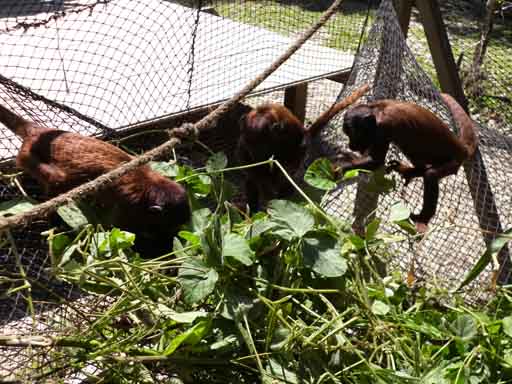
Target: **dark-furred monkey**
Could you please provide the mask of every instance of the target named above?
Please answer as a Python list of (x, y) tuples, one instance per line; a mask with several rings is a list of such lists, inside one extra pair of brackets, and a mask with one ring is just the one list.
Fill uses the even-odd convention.
[[(294, 175), (302, 165), (310, 140), (318, 134), (323, 127), (338, 113), (355, 102), (366, 93), (369, 87), (364, 85), (320, 115), (314, 123), (306, 128), (285, 106), (278, 104), (265, 104), (257, 107), (242, 118), (240, 135), (237, 148), (237, 154), (239, 161), (243, 164), (261, 162), (267, 160), (272, 157), (280, 163), (290, 175)], [(246, 190), (249, 206), (252, 212), (259, 210), (262, 201), (289, 196), (293, 191), (293, 187), (277, 167), (261, 166), (248, 169), (246, 173)]]
[[(122, 164), (131, 160), (132, 156), (112, 145), (95, 138), (83, 136), (79, 134), (40, 126), (19, 116), (0, 104), (0, 122), (22, 139), (22, 144), (16, 159), (16, 164), (40, 183), (48, 195), (53, 196), (67, 191), (112, 170)], [(170, 245), (170, 236), (176, 233), (179, 227), (190, 219), (190, 211), (187, 194), (184, 187), (152, 170), (148, 165), (144, 165), (122, 176), (106, 189), (96, 194), (95, 201), (102, 207), (113, 209), (114, 214), (110, 223), (122, 229), (134, 232), (137, 236), (166, 237), (166, 241)]]
[(442, 98), (450, 110), (460, 130), (458, 138), (444, 122), (430, 111), (414, 103), (394, 100), (381, 100), (356, 106), (347, 111), (344, 118), (343, 132), (349, 137), (349, 149), (359, 152), (362, 156), (354, 158), (342, 167), (344, 171), (357, 168), (373, 170), (384, 165), (386, 155), (391, 143), (395, 144), (413, 164), (395, 161), (387, 169), (396, 170), (404, 177), (406, 186), (413, 177), (422, 177), (424, 182), (423, 197), (423, 205), (419, 214), (411, 215), (411, 219), (415, 222), (418, 232), (425, 233), (429, 222), (436, 212), (439, 192), (439, 180), (446, 176), (456, 174), (462, 163), (474, 155), (478, 144), (478, 133), (476, 125), (457, 102), (449, 94), (441, 94)]

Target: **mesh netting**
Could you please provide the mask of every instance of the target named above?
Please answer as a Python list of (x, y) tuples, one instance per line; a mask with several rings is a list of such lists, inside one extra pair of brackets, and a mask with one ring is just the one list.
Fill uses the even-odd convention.
[[(313, 23), (331, 1), (180, 1), (132, 0), (53, 2), (0, 0), (0, 63), (0, 101), (17, 112), (42, 124), (85, 134), (112, 137), (131, 127), (161, 123), (167, 127), (194, 120), (207, 113), (207, 108), (229, 97), (268, 66), (290, 43), (293, 37)], [(365, 21), (351, 17), (357, 12), (366, 12), (367, 3), (361, 2), (360, 9), (348, 8), (338, 14), (252, 94), (281, 101), (286, 87), (310, 82), (306, 118), (310, 118), (363, 83), (369, 83), (374, 87), (366, 99), (395, 98), (416, 102), (432, 110), (453, 126), (450, 114), (441, 102), (439, 93), (413, 57), (403, 39), (390, 1), (383, 1), (366, 41), (353, 62)], [(417, 275), (429, 280), (433, 275), (450, 287), (455, 286), (485, 248), (485, 243), (503, 228), (511, 226), (510, 204), (512, 197), (507, 184), (511, 147), (504, 137), (481, 126), (481, 154), (457, 174), (442, 180), (438, 211), (431, 224), (440, 228), (421, 242), (396, 245), (394, 263), (407, 271), (412, 259), (416, 262)], [(21, 272), (32, 284), (31, 292), (21, 289), (11, 292), (0, 299), (0, 335), (46, 335), (76, 333), (84, 323), (88, 314), (109, 303), (103, 298), (83, 297), (76, 287), (52, 280), (47, 245), (40, 234), (52, 224), (52, 219), (12, 231), (14, 242), (5, 244), (0, 254), (2, 277), (7, 277), (0, 286), (4, 292), (22, 285)], [(365, 179), (358, 183), (344, 184), (328, 197), (326, 208), (335, 215), (350, 220), (355, 217), (362, 221), (377, 206), (377, 217), (385, 218), (392, 203), (403, 199), (412, 209), (419, 210), (422, 193), (421, 179), (386, 196), (375, 196), (364, 189)], [(42, 340), (41, 347), (0, 347), (0, 379), (23, 378), (30, 382), (59, 376), (63, 370), (70, 381), (68, 362)], [(202, 133), (201, 140), (216, 150), (224, 150), (231, 159), (236, 140), (238, 119), (247, 109), (241, 105), (211, 129)], [(321, 152), (334, 159), (347, 146), (340, 129), (343, 120), (340, 115), (323, 133), (319, 145)], [(0, 131), (0, 159), (9, 164), (20, 143), (7, 129)], [(8, 179), (0, 187), (1, 201), (10, 200), (20, 195), (20, 189)], [(489, 280), (488, 273), (473, 283), (472, 298), (481, 297)], [(206, 155), (188, 148), (180, 153), (194, 164), (201, 164)], [(20, 179), (25, 190), (31, 197), (42, 198), (39, 189), (30, 180)], [(345, 87), (329, 79), (346, 71), (354, 63), (353, 71)], [(141, 149), (165, 139), (164, 135), (136, 145)], [(284, 12), (275, 4), (294, 4)], [(500, 278), (508, 278), (506, 265)], [(95, 367), (91, 365), (85, 369), (94, 374)], [(397, 231), (395, 226), (387, 226), (386, 231)], [(401, 156), (395, 149), (390, 156)]]
[[(397, 256), (393, 259), (405, 270), (414, 262), (421, 278), (429, 280), (434, 278), (451, 288), (455, 288), (485, 250), (485, 244), (504, 228), (509, 228), (512, 223), (512, 216), (509, 209), (512, 196), (507, 180), (511, 175), (506, 164), (510, 164), (512, 146), (505, 136), (481, 126), (480, 131), (480, 153), (476, 155), (474, 161), (467, 162), (457, 175), (445, 178), (441, 182), (438, 210), (430, 225), (437, 229), (420, 242), (398, 247), (394, 251)], [(451, 115), (440, 99), (440, 95), (430, 79), (418, 64), (405, 42), (391, 2), (384, 1), (363, 48), (357, 56), (350, 78), (339, 97), (344, 97), (363, 83), (373, 84), (372, 92), (366, 96), (368, 100), (391, 98), (418, 103), (440, 116), (456, 131)], [(401, 200), (405, 201), (413, 211), (419, 211), (422, 203), (422, 179), (417, 179), (408, 186), (399, 185), (396, 192), (381, 196), (368, 192), (365, 186), (367, 180), (363, 177), (358, 184), (352, 183), (343, 184), (329, 197), (326, 207), (330, 212), (347, 219), (355, 218), (356, 222), (366, 222), (375, 208), (377, 217), (386, 218), (391, 205)], [(338, 116), (338, 121), (322, 134), (321, 146), (334, 158), (338, 157), (337, 150), (346, 148), (345, 138), (340, 129), (343, 116)], [(471, 287), (471, 300), (482, 296), (490, 282), (490, 266)], [(505, 282), (509, 277), (507, 249), (501, 253), (502, 267), (500, 279)], [(400, 153), (396, 149), (391, 151), (388, 157), (400, 158)], [(397, 228), (387, 227), (387, 231), (394, 232)]]

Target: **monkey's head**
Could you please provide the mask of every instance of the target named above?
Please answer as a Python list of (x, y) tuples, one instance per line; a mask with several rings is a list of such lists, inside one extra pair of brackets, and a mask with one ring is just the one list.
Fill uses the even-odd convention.
[(189, 221), (191, 214), (187, 193), (185, 188), (179, 184), (162, 176), (155, 180), (146, 188), (145, 195), (142, 201), (143, 207), (146, 211), (144, 218), (145, 223), (141, 223), (146, 227), (146, 231), (154, 233), (170, 233), (174, 235), (182, 225)]
[(373, 110), (369, 106), (361, 104), (347, 111), (344, 118), (343, 131), (349, 138), (349, 146), (350, 150), (362, 153), (366, 152), (376, 141), (377, 135), (377, 121)]
[(239, 142), (240, 149), (249, 153), (250, 155), (248, 160), (257, 161), (263, 161), (268, 159), (273, 156), (278, 160), (285, 162), (303, 157), (305, 148), (304, 144), (305, 130), (301, 122), (285, 107), (279, 104), (264, 104), (254, 109), (243, 117), (241, 121), (241, 134)]

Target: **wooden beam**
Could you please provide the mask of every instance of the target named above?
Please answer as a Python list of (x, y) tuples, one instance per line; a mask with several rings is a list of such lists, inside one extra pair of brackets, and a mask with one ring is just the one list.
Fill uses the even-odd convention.
[(416, 0), (416, 5), (420, 12), (421, 18), (440, 84), (443, 92), (448, 93), (453, 96), (466, 111), (468, 110), (468, 104), (463, 90), (461, 81), (457, 71), (457, 67), (453, 56), (451, 47), (441, 13), (438, 0)]
[(414, 4), (414, 0), (395, 0), (395, 8), (398, 18), (399, 23), (402, 31), (405, 38), (407, 38), (411, 17), (412, 12), (412, 8)]
[(284, 104), (300, 121), (304, 123), (305, 119), (306, 112), (307, 92), (308, 83), (302, 83), (287, 88), (285, 89)]

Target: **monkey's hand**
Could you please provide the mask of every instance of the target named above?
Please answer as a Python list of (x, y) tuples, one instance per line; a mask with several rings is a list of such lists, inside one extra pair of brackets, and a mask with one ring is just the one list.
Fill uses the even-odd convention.
[(178, 127), (171, 130), (170, 129), (169, 136), (177, 138), (181, 140), (194, 141), (198, 139), (199, 135), (199, 131), (195, 125), (190, 123), (186, 123)]

